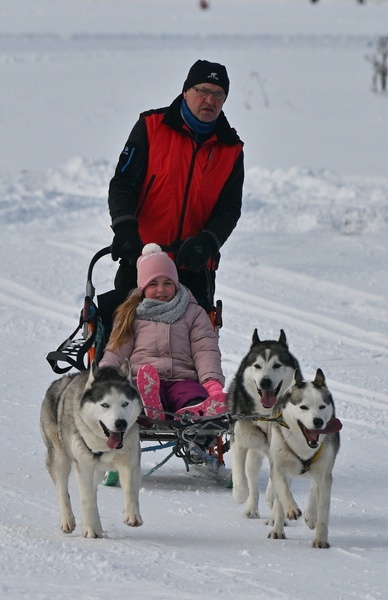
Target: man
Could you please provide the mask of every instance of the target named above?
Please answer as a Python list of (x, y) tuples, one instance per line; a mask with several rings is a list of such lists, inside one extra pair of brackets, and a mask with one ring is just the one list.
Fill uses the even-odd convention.
[(135, 125), (121, 154), (109, 188), (109, 207), (114, 235), (111, 251), (113, 261), (121, 259), (115, 282), (116, 292), (123, 300), (131, 288), (136, 287), (136, 261), (144, 245), (153, 242), (165, 247), (172, 246), (176, 251), (172, 257), (176, 262), (180, 281), (190, 289), (200, 305), (209, 311), (208, 284), (205, 266), (209, 268), (213, 287), (220, 249), (231, 233), (240, 217), (244, 174), (243, 157), (243, 145), (235, 131), (230, 126), (222, 110), (229, 91), (229, 79), (225, 66), (199, 59), (190, 69), (181, 94), (167, 107), (143, 112)]

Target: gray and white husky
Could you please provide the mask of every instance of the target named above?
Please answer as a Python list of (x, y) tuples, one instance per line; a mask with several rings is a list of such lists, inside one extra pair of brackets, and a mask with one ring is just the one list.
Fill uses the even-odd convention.
[(268, 435), (269, 423), (264, 420), (243, 417), (255, 413), (269, 418), (277, 399), (290, 385), (294, 375), (295, 369), (299, 368), (299, 363), (289, 350), (285, 333), (282, 329), (278, 340), (260, 340), (255, 328), (249, 351), (242, 361), (228, 391), (228, 412), (232, 415), (240, 415), (235, 424), (233, 433), (231, 437), (231, 461), (233, 485), (233, 496), (240, 503), (247, 501), (246, 509), (244, 515), (249, 518), (259, 518), (259, 501), (258, 478), (263, 459), (269, 450)]
[(136, 421), (142, 408), (138, 392), (131, 382), (129, 365), (127, 360), (119, 370), (108, 367), (99, 368), (93, 364), (90, 371), (65, 376), (51, 384), (42, 403), (40, 424), (43, 439), (47, 448), (46, 466), (56, 486), (60, 517), (60, 529), (66, 533), (71, 533), (76, 525), (68, 490), (69, 476), (73, 465), (79, 488), (83, 535), (87, 538), (100, 538), (103, 533), (97, 503), (97, 487), (106, 470), (118, 471), (124, 495), (124, 523), (133, 527), (139, 526), (143, 523), (139, 510), (139, 491), (141, 482), (139, 429)]
[[(268, 537), (275, 539), (285, 539), (284, 519), (296, 520), (302, 513), (291, 493), (290, 486), (293, 477), (307, 473), (312, 477), (307, 507), (305, 513), (305, 520), (309, 528), (316, 530), (312, 546), (318, 548), (329, 548), (328, 527), (332, 481), (332, 471), (340, 443), (339, 431), (343, 426), (335, 416), (335, 408), (333, 399), (326, 385), (323, 371), (319, 368), (312, 382), (304, 382), (300, 373), (297, 369), (291, 386), (276, 404), (274, 411), (281, 413), (283, 424), (274, 422), (271, 426), (270, 453), (270, 472), (274, 497), (270, 522), (274, 525)], [(272, 504), (272, 494), (270, 490), (269, 504)]]

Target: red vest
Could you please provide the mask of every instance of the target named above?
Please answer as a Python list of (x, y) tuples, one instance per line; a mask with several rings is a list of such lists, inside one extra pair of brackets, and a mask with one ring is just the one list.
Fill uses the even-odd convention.
[(144, 244), (157, 240), (159, 244), (168, 245), (177, 240), (185, 239), (199, 233), (205, 228), (224, 185), (232, 172), (236, 160), (242, 150), (242, 144), (228, 145), (220, 143), (214, 134), (206, 142), (198, 146), (188, 132), (187, 135), (178, 132), (162, 122), (164, 115), (156, 113), (145, 117), (149, 146), (148, 165), (139, 200), (137, 213), (140, 236)]

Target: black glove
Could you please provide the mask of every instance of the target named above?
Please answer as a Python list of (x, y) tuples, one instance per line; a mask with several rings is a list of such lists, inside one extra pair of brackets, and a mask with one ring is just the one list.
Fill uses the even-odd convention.
[(214, 255), (218, 252), (217, 242), (211, 233), (205, 231), (194, 237), (191, 237), (184, 241), (179, 250), (177, 255), (176, 262), (177, 267), (185, 267), (190, 270), (197, 271), (204, 267), (210, 257)]
[(143, 245), (138, 232), (138, 225), (137, 220), (131, 219), (119, 223), (114, 228), (114, 236), (111, 248), (111, 254), (113, 261), (117, 261), (120, 258), (124, 258), (129, 260), (129, 262), (134, 264), (136, 260), (141, 253)]

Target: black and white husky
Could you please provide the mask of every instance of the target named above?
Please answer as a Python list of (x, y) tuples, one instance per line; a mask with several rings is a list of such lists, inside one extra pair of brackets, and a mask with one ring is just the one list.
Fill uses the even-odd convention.
[(108, 367), (98, 368), (93, 364), (91, 370), (63, 377), (52, 383), (47, 391), (42, 405), (40, 421), (42, 436), (47, 448), (46, 466), (56, 486), (60, 517), (60, 529), (66, 533), (71, 533), (76, 525), (68, 490), (69, 475), (73, 465), (75, 470), (80, 494), (83, 536), (87, 538), (100, 538), (103, 533), (97, 505), (97, 487), (106, 470), (118, 471), (124, 495), (124, 522), (131, 527), (141, 526), (143, 522), (139, 511), (139, 492), (141, 480), (139, 431), (136, 421), (142, 408), (138, 392), (131, 382), (129, 365), (127, 360), (119, 370)]
[[(335, 409), (333, 399), (326, 385), (322, 370), (318, 369), (313, 382), (304, 382), (298, 369), (295, 373), (292, 385), (279, 400), (274, 409), (275, 413), (281, 413), (282, 422), (274, 422), (271, 426), (270, 453), (270, 471), (274, 498), (270, 522), (274, 525), (268, 537), (275, 539), (284, 539), (284, 519), (294, 520), (299, 518), (302, 513), (291, 493), (290, 486), (293, 477), (307, 473), (312, 477), (307, 507), (305, 513), (305, 521), (310, 529), (315, 529), (315, 537), (311, 545), (317, 548), (329, 548), (328, 527), (332, 481), (332, 471), (340, 443), (339, 431), (343, 426), (335, 416)], [(269, 502), (271, 505), (273, 496), (269, 492)]]
[(256, 328), (249, 351), (242, 361), (228, 391), (228, 412), (232, 415), (238, 415), (231, 438), (231, 461), (233, 485), (233, 496), (240, 503), (247, 501), (245, 516), (249, 518), (259, 518), (259, 501), (258, 478), (263, 458), (269, 451), (268, 435), (269, 423), (264, 420), (248, 418), (255, 412), (264, 417), (270, 417), (277, 399), (291, 384), (295, 370), (299, 368), (299, 363), (289, 350), (285, 333), (282, 329), (278, 340), (260, 340)]

